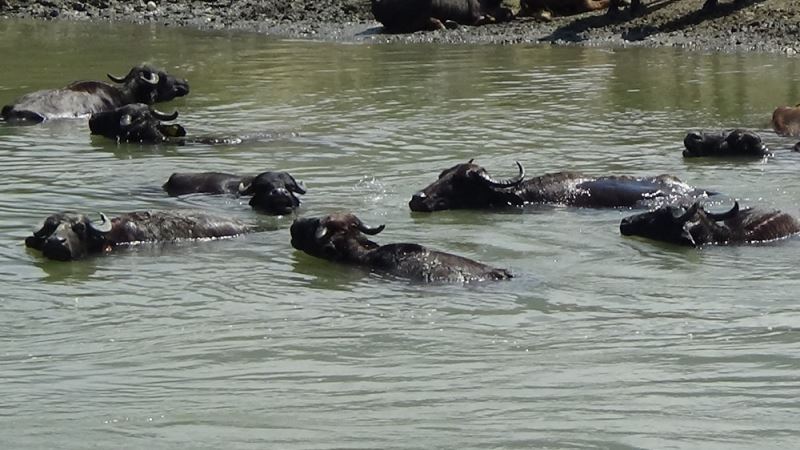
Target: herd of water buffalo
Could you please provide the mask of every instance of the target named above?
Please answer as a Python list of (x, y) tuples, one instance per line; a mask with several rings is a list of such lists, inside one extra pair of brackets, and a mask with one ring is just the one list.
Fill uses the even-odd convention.
[[(641, 0), (519, 0), (518, 9), (513, 3), (507, 3), (503, 0), (371, 0), (372, 13), (387, 31), (398, 33), (453, 28), (462, 25), (476, 26), (513, 20), (517, 16), (528, 16), (547, 17), (553, 14), (560, 15), (569, 15), (592, 11), (608, 9), (608, 15), (617, 15), (625, 6), (635, 15), (645, 10)], [(708, 12), (715, 10), (719, 0), (706, 0), (701, 10)], [(737, 3), (741, 3), (745, 0), (733, 0)]]
[[(713, 213), (705, 210), (699, 200), (716, 193), (694, 187), (669, 174), (650, 177), (614, 176), (590, 176), (573, 172), (558, 172), (527, 178), (522, 163), (516, 162), (517, 176), (499, 180), (471, 160), (443, 170), (436, 181), (413, 195), (408, 205), (412, 211), (431, 212), (452, 209), (482, 209), (520, 207), (542, 203), (591, 208), (647, 208), (651, 210), (622, 219), (620, 233), (685, 245), (728, 244), (764, 242), (800, 233), (800, 220), (781, 211), (740, 208), (738, 202), (727, 212)], [(10, 124), (89, 117), (90, 132), (119, 141), (146, 144), (185, 143), (186, 131), (180, 125), (163, 123), (177, 119), (177, 113), (163, 114), (151, 105), (189, 94), (189, 83), (145, 64), (133, 67), (124, 78), (108, 75), (114, 84), (97, 81), (78, 81), (61, 88), (32, 92), (1, 108), (2, 119)], [(366, 237), (380, 233), (385, 227), (371, 227), (349, 212), (317, 218), (297, 218), (290, 227), (291, 246), (308, 254), (333, 261), (362, 266), (374, 271), (425, 282), (464, 282), (512, 278), (508, 270), (495, 268), (466, 258), (407, 243), (380, 245)], [(41, 251), (44, 257), (67, 262), (135, 243), (229, 237), (260, 230), (241, 221), (195, 212), (141, 212), (126, 213), (110, 219), (101, 213), (98, 221), (78, 213), (64, 212), (48, 216), (41, 227), (25, 240), (26, 246)], [(214, 172), (174, 173), (162, 186), (168, 195), (176, 196), (197, 193), (250, 196), (249, 204), (258, 211), (279, 215), (294, 213), (300, 205), (299, 195), (306, 194), (306, 187), (287, 172), (265, 172), (251, 176)], [(735, 129), (717, 132), (689, 132), (684, 140), (684, 157), (767, 157), (771, 154), (757, 133)], [(800, 106), (776, 108), (772, 123), (777, 134), (800, 137)]]

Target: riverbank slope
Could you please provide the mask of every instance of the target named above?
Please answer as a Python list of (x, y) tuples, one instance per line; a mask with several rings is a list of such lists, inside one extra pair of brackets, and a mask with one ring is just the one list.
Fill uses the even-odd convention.
[(158, 1), (78, 0), (0, 0), (0, 16), (8, 18), (33, 18), (47, 20), (119, 21), (215, 29), (251, 31), (282, 37), (345, 41), (395, 42), (480, 43), (533, 43), (546, 42), (595, 46), (668, 46), (714, 51), (762, 51), (796, 55), (800, 50), (800, 11), (795, 0), (746, 0), (740, 4), (734, 4), (733, 0), (721, 0), (717, 11), (712, 14), (701, 14), (702, 0), (646, 0), (647, 14), (631, 17), (626, 13), (615, 19), (608, 18), (602, 12), (555, 18), (545, 21), (529, 18), (519, 18), (511, 23), (400, 35), (383, 34), (379, 23), (375, 22), (370, 10), (369, 0), (224, 0), (162, 0)]

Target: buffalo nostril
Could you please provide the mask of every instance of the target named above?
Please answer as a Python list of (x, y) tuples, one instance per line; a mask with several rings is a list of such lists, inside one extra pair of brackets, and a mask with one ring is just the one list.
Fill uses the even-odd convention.
[(412, 197), (412, 199), (417, 200), (423, 200), (428, 196), (423, 192), (416, 192)]

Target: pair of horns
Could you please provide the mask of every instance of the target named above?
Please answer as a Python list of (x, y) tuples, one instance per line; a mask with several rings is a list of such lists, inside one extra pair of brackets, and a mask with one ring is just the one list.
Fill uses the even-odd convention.
[(175, 120), (178, 116), (178, 111), (176, 110), (169, 114), (162, 112), (151, 107), (150, 110), (151, 114), (156, 118), (160, 120), (166, 121), (170, 121)]
[(734, 205), (729, 211), (722, 213), (710, 213), (701, 208), (701, 207), (697, 201), (682, 214), (676, 217), (676, 221), (680, 223), (684, 223), (691, 219), (698, 211), (702, 209), (706, 217), (715, 221), (723, 221), (735, 217), (739, 211), (739, 206), (738, 201), (735, 201)]
[[(290, 175), (284, 174), (288, 176), (291, 181), (292, 182), (285, 185), (285, 186), (288, 191), (302, 195), (306, 194), (306, 190), (302, 182), (297, 181)], [(244, 195), (250, 194), (253, 184), (252, 180), (249, 184), (245, 184), (244, 182), (240, 182), (238, 189), (239, 194)], [(253, 181), (255, 181), (254, 177)]]
[[(475, 171), (474, 174), (491, 187), (503, 188), (507, 188), (515, 186), (519, 184), (523, 181), (525, 175), (525, 171), (522, 165), (519, 161), (514, 161), (518, 168), (518, 175), (512, 178), (501, 180), (494, 179), (484, 170)], [(471, 164), (475, 159), (471, 159), (467, 164)]]
[[(385, 228), (384, 224), (374, 227), (369, 226), (365, 224), (358, 218), (353, 216), (354, 220), (353, 225), (357, 230), (365, 234), (370, 235), (376, 235), (383, 231)], [(330, 231), (327, 226), (319, 226), (315, 234), (315, 238), (319, 240), (327, 236)]]
[[(139, 74), (139, 79), (150, 85), (157, 85), (159, 82), (159, 74), (152, 72), (145, 72)], [(123, 77), (119, 77), (108, 73), (107, 76), (113, 81), (117, 83), (124, 83), (128, 81), (128, 76)]]

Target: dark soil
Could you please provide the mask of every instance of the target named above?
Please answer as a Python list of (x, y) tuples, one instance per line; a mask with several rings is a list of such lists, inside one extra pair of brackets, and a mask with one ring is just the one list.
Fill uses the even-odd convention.
[(800, 5), (797, 0), (747, 0), (735, 5), (732, 0), (721, 0), (717, 11), (710, 14), (701, 12), (702, 0), (644, 0), (647, 12), (632, 17), (627, 11), (612, 19), (601, 12), (554, 18), (549, 21), (521, 17), (509, 23), (475, 27), (463, 26), (457, 29), (407, 34), (383, 34), (381, 25), (374, 21), (368, 0), (133, 0), (0, 0), (0, 13), (3, 17), (34, 18), (48, 20), (91, 20), (145, 23), (152, 22), (170, 26), (187, 26), (205, 29), (228, 29), (250, 31), (285, 37), (302, 37), (327, 40), (381, 42), (500, 43), (529, 43), (544, 42), (598, 46), (669, 46), (716, 51), (755, 51), (778, 52), (795, 56), (800, 50)]

